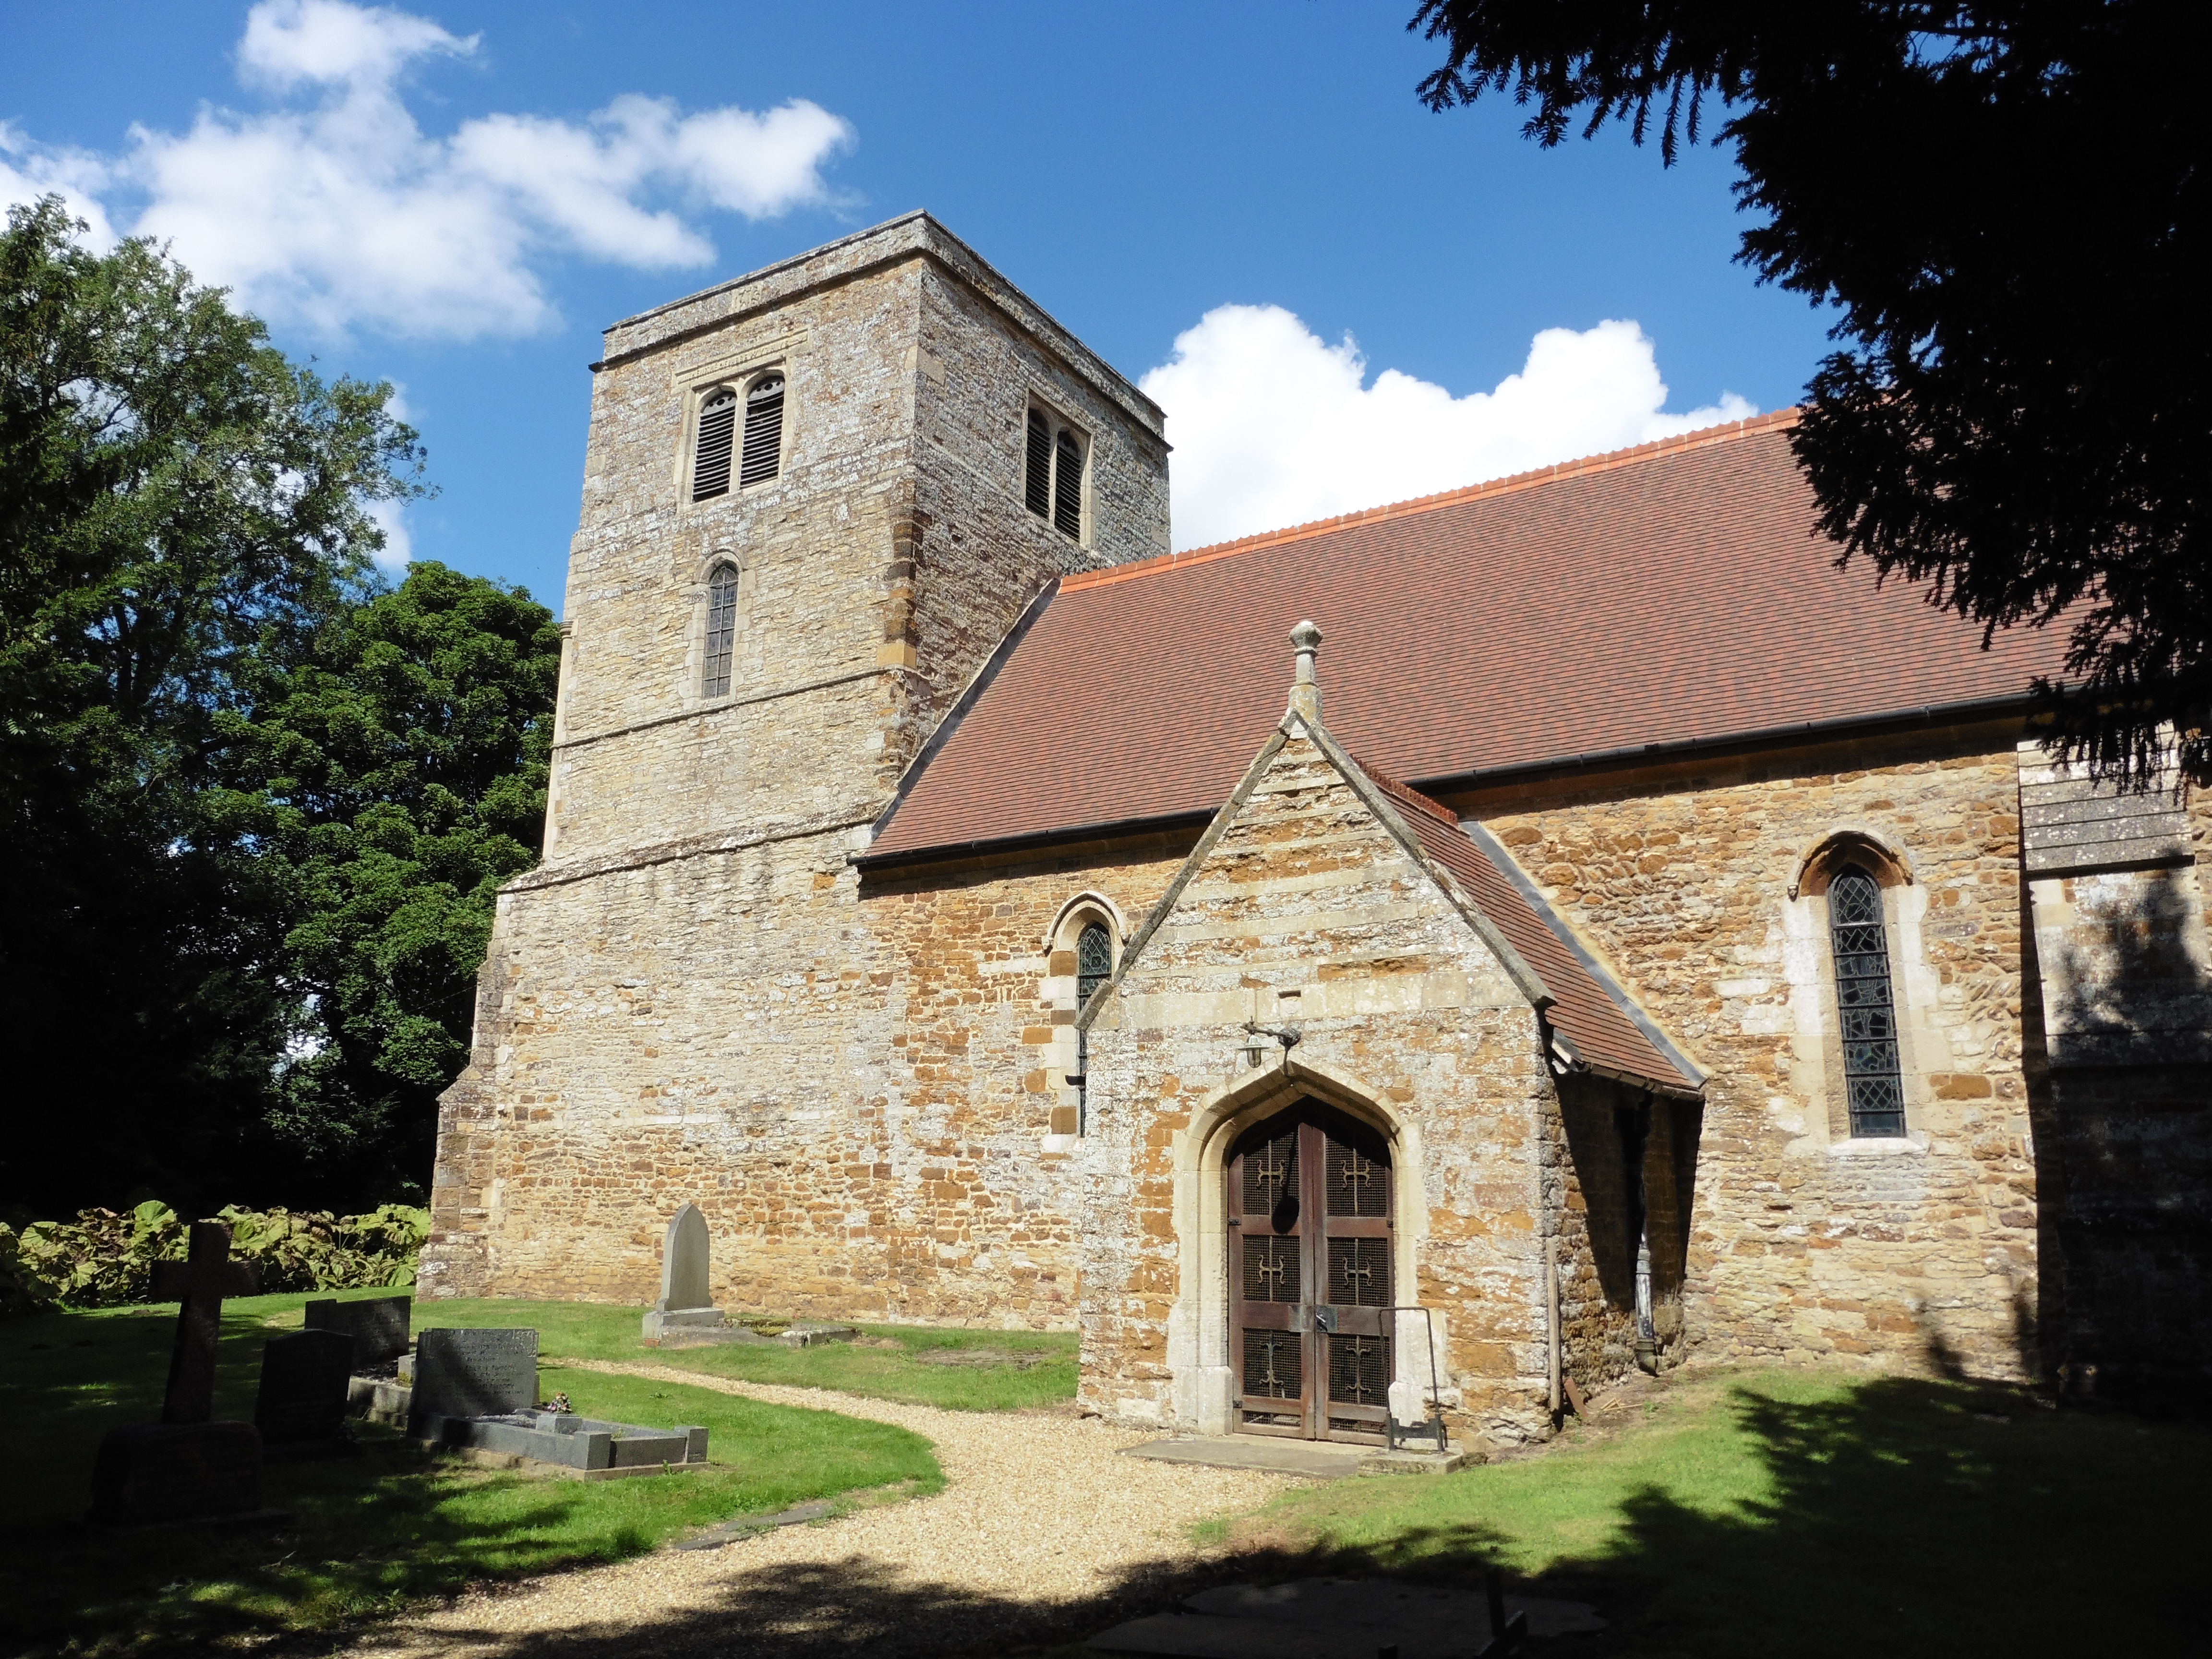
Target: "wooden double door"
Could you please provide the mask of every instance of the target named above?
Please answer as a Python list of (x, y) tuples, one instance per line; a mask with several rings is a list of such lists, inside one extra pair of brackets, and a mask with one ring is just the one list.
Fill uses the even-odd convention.
[(1388, 1429), (1388, 1391), (1392, 1376), (1392, 1171), (1387, 1146), (1377, 1133), (1343, 1114), (1309, 1099), (1252, 1128), (1236, 1142), (1227, 1170), (1231, 1364), (1235, 1380), (1231, 1425), (1243, 1431), (1315, 1439), (1383, 1440)]

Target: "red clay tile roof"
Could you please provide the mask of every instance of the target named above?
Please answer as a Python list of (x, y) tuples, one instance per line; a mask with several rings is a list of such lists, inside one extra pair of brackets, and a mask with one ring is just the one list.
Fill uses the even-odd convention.
[(1586, 1065), (1675, 1091), (1698, 1091), (1704, 1080), (1692, 1064), (1680, 1059), (1663, 1036), (1655, 1041), (1629, 1011), (1635, 1006), (1611, 975), (1574, 942), (1561, 920), (1512, 879), (1496, 860), (1510, 857), (1500, 848), (1495, 857), (1468, 837), (1451, 811), (1354, 757), (1353, 760), (1401, 809), (1401, 817), (1432, 859), (1449, 872), (1556, 999), (1547, 1017)]
[(1795, 412), (1784, 412), (1629, 451), (1259, 538), (1091, 573), (1064, 582), (934, 753), (923, 761), (869, 852), (875, 858), (1214, 811), (1285, 705), (1291, 663), (1286, 630), (1308, 617), (1324, 630), (1320, 670), (1327, 725), (1346, 746), (1415, 781), (1838, 718), (1866, 718), (2025, 691), (2033, 674), (2059, 672), (2060, 639), (2015, 629), (1984, 653), (1978, 630), (1897, 582), (1879, 589), (1863, 564), (1838, 573), (1786, 440)]

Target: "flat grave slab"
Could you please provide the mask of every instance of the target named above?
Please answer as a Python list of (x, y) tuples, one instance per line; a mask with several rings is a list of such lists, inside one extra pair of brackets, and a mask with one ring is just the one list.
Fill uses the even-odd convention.
[[(1266, 1586), (1245, 1584), (1218, 1587), (1183, 1600), (1176, 1611), (1132, 1620), (1091, 1638), (1085, 1645), (1098, 1651), (1153, 1656), (1155, 1659), (1373, 1659), (1379, 1647), (1396, 1646), (1400, 1659), (1467, 1659), (1491, 1639), (1490, 1614), (1484, 1590), (1407, 1583), (1385, 1579), (1321, 1578)], [(1607, 1623), (1585, 1602), (1507, 1595), (1505, 1615), (1526, 1613), (1530, 1637), (1555, 1637), (1603, 1630)]]
[(546, 1472), (586, 1479), (601, 1479), (701, 1466), (707, 1462), (708, 1431), (702, 1425), (660, 1429), (566, 1413), (532, 1411), (467, 1418), (426, 1419), (422, 1438), (442, 1447), (541, 1468)]
[[(855, 1340), (860, 1333), (853, 1326), (796, 1322), (773, 1334), (765, 1334), (740, 1324), (693, 1324), (675, 1322), (679, 1316), (671, 1314), (658, 1328), (658, 1345), (664, 1347), (726, 1345), (803, 1347)], [(649, 1326), (648, 1340), (653, 1340)]]
[(818, 1500), (804, 1503), (777, 1513), (738, 1517), (717, 1525), (695, 1537), (673, 1545), (678, 1551), (703, 1551), (717, 1549), (744, 1538), (783, 1527), (803, 1524), (831, 1516), (836, 1507), (830, 1502)]
[(98, 1524), (124, 1528), (196, 1522), (275, 1519), (278, 1514), (261, 1507), (262, 1455), (260, 1437), (251, 1424), (213, 1419), (199, 1423), (137, 1425), (112, 1431), (100, 1443), (94, 1470), (90, 1518)]

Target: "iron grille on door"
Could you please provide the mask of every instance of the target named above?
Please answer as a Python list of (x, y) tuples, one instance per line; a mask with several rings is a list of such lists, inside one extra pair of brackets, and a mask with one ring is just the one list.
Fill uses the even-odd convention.
[(1391, 1373), (1392, 1249), (1389, 1230), (1391, 1173), (1388, 1149), (1371, 1130), (1341, 1114), (1309, 1101), (1245, 1133), (1227, 1170), (1231, 1253), (1232, 1374), (1240, 1381), (1235, 1422), (1244, 1431), (1319, 1438), (1382, 1439), (1385, 1434)]
[(1291, 1331), (1249, 1330), (1244, 1331), (1243, 1381), (1246, 1395), (1264, 1400), (1299, 1401), (1304, 1395), (1303, 1338)]

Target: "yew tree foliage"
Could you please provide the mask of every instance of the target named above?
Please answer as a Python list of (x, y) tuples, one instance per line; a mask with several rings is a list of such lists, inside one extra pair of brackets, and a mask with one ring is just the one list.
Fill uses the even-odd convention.
[(389, 386), (321, 378), (270, 347), (264, 330), (146, 242), (90, 252), (58, 202), (12, 210), (0, 240), (0, 1024), (13, 1109), (0, 1148), (0, 1201), (49, 1213), (158, 1195), (191, 1213), (234, 1201), (361, 1206), (407, 1195), (427, 1182), (427, 1104), (467, 1037), (467, 1000), (495, 880), (534, 856), (552, 673), (551, 619), (525, 596), (424, 566), (395, 592), (376, 572), (374, 503), (420, 492), (416, 436), (388, 414)]
[(2067, 682), (2037, 688), (2070, 753), (2139, 781), (2148, 776), (2161, 720), (2181, 728), (2183, 767), (2197, 782), (2212, 781), (2212, 587), (2207, 582), (2206, 481), (2212, 438), (2212, 334), (2205, 298), (2208, 141), (2194, 0), (1425, 0), (1410, 27), (1444, 46), (1446, 60), (1419, 87), (1431, 109), (1504, 93), (1531, 110), (1523, 131), (1547, 146), (1620, 122), (1672, 163), (1682, 142), (1729, 144), (1741, 165), (1740, 205), (1759, 216), (1741, 254), (1764, 278), (1838, 307), (1838, 349), (1816, 372), (1794, 444), (1815, 492), (1825, 531), (1880, 574), (1929, 582), (1931, 599), (1984, 626), (2058, 625), (2069, 637)]

